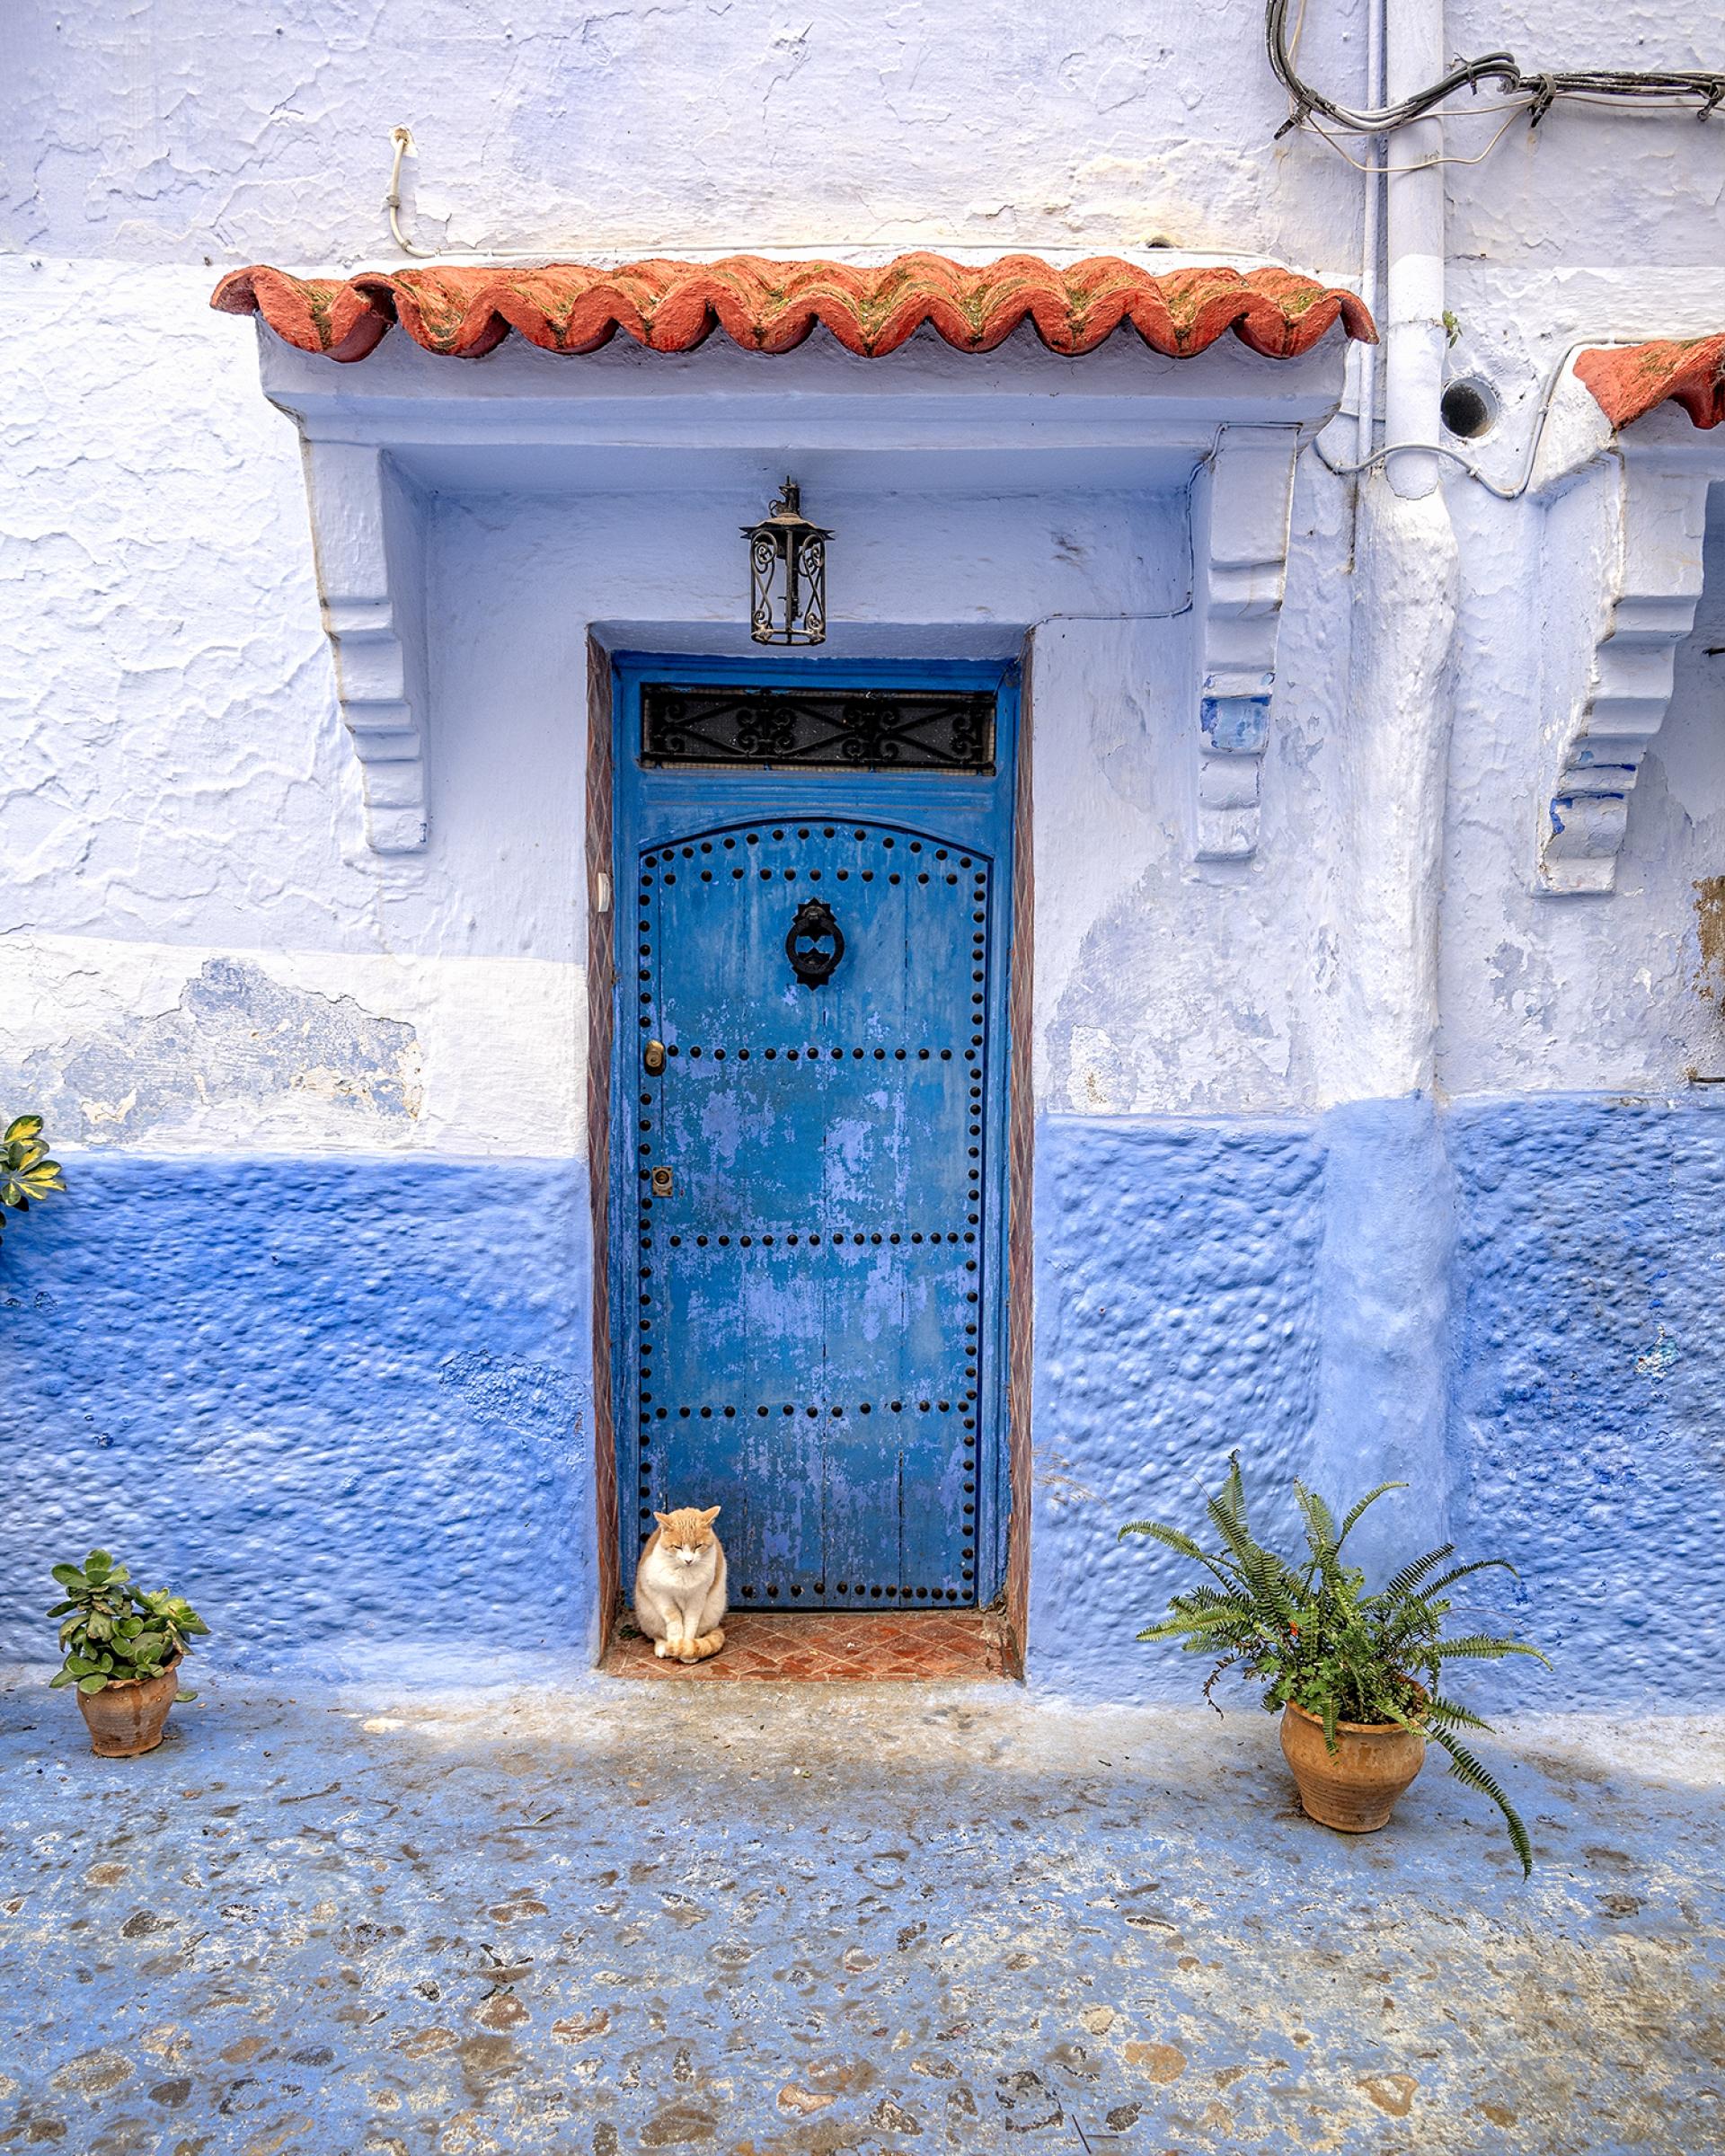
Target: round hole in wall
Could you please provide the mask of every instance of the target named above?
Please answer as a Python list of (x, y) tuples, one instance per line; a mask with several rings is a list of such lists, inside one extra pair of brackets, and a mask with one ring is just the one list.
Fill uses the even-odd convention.
[(1488, 384), (1475, 379), (1462, 378), (1446, 384), (1440, 400), (1440, 416), (1446, 430), (1461, 438), (1478, 439), (1491, 431), (1499, 417), (1499, 401)]

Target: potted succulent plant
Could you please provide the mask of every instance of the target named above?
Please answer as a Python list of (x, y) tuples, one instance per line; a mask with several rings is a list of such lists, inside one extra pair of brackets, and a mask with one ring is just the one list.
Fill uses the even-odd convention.
[(94, 1753), (106, 1757), (134, 1757), (159, 1745), (172, 1703), (196, 1696), (179, 1690), (179, 1669), (190, 1635), (207, 1633), (208, 1627), (185, 1601), (161, 1591), (145, 1592), (132, 1586), (128, 1567), (115, 1564), (107, 1551), (91, 1551), (83, 1566), (62, 1562), (51, 1569), (66, 1596), (46, 1613), (62, 1620), (58, 1634), (64, 1666), (49, 1682), (54, 1689), (75, 1684)]
[[(13, 1118), (0, 1135), (0, 1207), (28, 1213), (31, 1204), (66, 1188), (60, 1164), (49, 1156), (49, 1144), (40, 1136), (44, 1122), (39, 1115), (28, 1114)], [(0, 1230), (4, 1230), (4, 1212), (0, 1209)]]
[(1207, 1507), (1222, 1549), (1207, 1552), (1191, 1536), (1154, 1521), (1132, 1522), (1119, 1533), (1146, 1534), (1206, 1568), (1210, 1579), (1171, 1598), (1169, 1617), (1137, 1634), (1140, 1641), (1181, 1640), (1186, 1651), (1221, 1657), (1202, 1687), (1207, 1700), (1222, 1672), (1235, 1665), (1266, 1683), (1261, 1703), (1282, 1715), (1281, 1742), (1307, 1815), (1342, 1832), (1372, 1832), (1387, 1823), (1395, 1801), (1420, 1771), (1428, 1738), (1449, 1754), (1452, 1772), (1499, 1806), (1526, 1875), (1533, 1857), (1526, 1827), (1499, 1784), (1455, 1734), (1491, 1726), (1442, 1691), (1445, 1664), (1527, 1654), (1551, 1666), (1537, 1648), (1518, 1640), (1479, 1632), (1445, 1634), (1449, 1590), (1466, 1577), (1493, 1568), (1514, 1571), (1505, 1560), (1480, 1560), (1443, 1569), (1455, 1547), (1448, 1542), (1408, 1564), (1376, 1592), (1367, 1592), (1363, 1571), (1342, 1563), (1342, 1545), (1367, 1508), (1402, 1483), (1384, 1483), (1354, 1505), (1339, 1527), (1326, 1502), (1296, 1482), (1309, 1554), (1292, 1564), (1256, 1542), (1250, 1530), (1237, 1454), (1221, 1491)]

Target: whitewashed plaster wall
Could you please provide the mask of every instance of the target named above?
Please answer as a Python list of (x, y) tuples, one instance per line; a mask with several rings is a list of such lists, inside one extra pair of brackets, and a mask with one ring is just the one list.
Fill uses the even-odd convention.
[[(1283, 101), (1257, 56), (1258, 22), (1251, 6), (1146, 13), (1118, 0), (1036, 12), (1011, 4), (859, 10), (827, 0), (790, 11), (678, 0), (668, 6), (578, 11), (536, 0), (499, 10), (467, 0), (344, 0), (256, 12), (169, 0), (117, 9), (100, 0), (75, 4), (0, 29), (13, 109), (6, 200), (10, 245), (44, 252), (149, 261), (353, 261), (376, 253), (391, 125), (409, 123), (421, 149), (405, 174), (406, 210), (429, 246), (632, 252), (960, 245), (1099, 252), (1160, 243), (1348, 266), (1355, 254), (1356, 181), (1331, 154), (1298, 140), (1269, 147)], [(1312, 63), (1347, 70), (1363, 33), (1358, 0), (1333, 0), (1305, 36)]]
[[(260, 401), (247, 333), (204, 312), (210, 265), (390, 261), (379, 212), (389, 124), (411, 122), (406, 214), (427, 240), (583, 252), (749, 245), (877, 252), (899, 245), (1137, 251), (1152, 240), (1355, 274), (1361, 206), (1358, 175), (1315, 138), (1270, 139), (1283, 110), (1246, 4), (1156, 25), (1110, 0), (1030, 22), (1015, 10), (902, 11), (879, 20), (819, 4), (780, 23), (701, 6), (568, 19), (563, 10), (414, 4), (231, 13), (175, 1), (118, 11), (86, 1), (0, 27), (10, 111), (4, 216), (9, 498), (4, 593), (24, 712), (46, 710), (8, 802), (13, 928), (181, 954), (339, 952), (324, 986), (426, 1036), (444, 996), (422, 974), (481, 943), (521, 969), (523, 1028), (574, 949), (520, 950), (517, 931), (480, 931), (457, 814), (424, 872), (382, 869), (356, 845), (353, 775), (333, 728), (292, 435)], [(1184, 717), (1148, 659), (1107, 656), (1143, 630), (1066, 627), (1042, 639), (1043, 686), (1073, 678), (1075, 724), (1096, 729), (1099, 771), (1041, 795), (1048, 830), (1101, 816), (1119, 840), (1073, 895), (1048, 884), (1040, 923), (1042, 1100), (1076, 1109), (1276, 1109), (1346, 1095), (1349, 1079), (1311, 1029), (1349, 946), (1348, 888), (1311, 868), (1347, 695), (1349, 498), (1307, 455), (1302, 464), (1259, 864), (1247, 873), (1194, 870), (1172, 791), (1151, 799), (1129, 742), (1184, 758)], [(1709, 670), (1685, 658), (1674, 719), (1699, 745), (1663, 776), (1668, 838), (1652, 887), (1633, 859), (1655, 808), (1638, 800), (1619, 899), (1595, 906), (1531, 900), (1525, 838), (1546, 780), (1530, 727), (1527, 605), (1537, 511), (1448, 479), (1463, 552), (1445, 923), (1443, 1076), (1451, 1087), (1663, 1083), (1705, 1053), (1711, 1012), (1672, 953), (1694, 939), (1689, 886), (1713, 870), (1713, 769), (1703, 753)], [(1713, 325), (1725, 316), (1725, 129), (1563, 108), (1450, 175), (1455, 364), (1488, 373), (1506, 398), (1504, 425), (1476, 454), (1499, 479), (1517, 476), (1539, 393), (1567, 341)], [(1511, 46), (1528, 65), (1597, 57), (1601, 29), (1589, 9), (1511, 10), (1481, 3), (1448, 12), (1455, 49)], [(1362, 16), (1342, 0), (1309, 12), (1301, 62), (1315, 81), (1357, 85)], [(1612, 49), (1643, 62), (1703, 65), (1702, 31), (1640, 4), (1613, 17)], [(123, 960), (88, 1012), (155, 1011), (174, 977)], [(11, 947), (69, 1031), (84, 1022), (50, 944)], [(473, 1123), (429, 1056), (417, 1130)], [(604, 597), (563, 588), (557, 678)], [(566, 1069), (535, 1118), (535, 1144), (579, 1119)], [(538, 795), (532, 759), (490, 772), (491, 797)], [(1457, 122), (1454, 150), (1471, 155), (1498, 119)], [(663, 602), (679, 618), (703, 609), (687, 580)], [(14, 1005), (21, 1048), (41, 1021), (29, 997)], [(306, 1102), (270, 1109), (303, 1135)], [(1154, 614), (1115, 592), (1097, 611)], [(344, 1110), (331, 1142), (369, 1127)]]
[[(26, 664), (11, 685), (18, 762), (0, 1046), (69, 1144), (579, 1153), (587, 625), (616, 616), (734, 623), (739, 557), (732, 495), (450, 496), (428, 505), (434, 841), (423, 860), (389, 863), (366, 851), (316, 605), (294, 432), (257, 394), (250, 333), (206, 313), (200, 272), (111, 272), (99, 317), (82, 274), (13, 261), (0, 268), (17, 351), (39, 368), (8, 420), (29, 482), (13, 499), (6, 607)], [(1302, 990), (1310, 952), (1278, 924), (1308, 915), (1313, 853), (1296, 834), (1320, 808), (1313, 770), (1346, 623), (1293, 597), (1287, 731), (1271, 749), (1261, 870), (1192, 872), (1193, 709), (1190, 553), (1184, 493), (1165, 486), (1149, 493), (956, 498), (835, 493), (821, 505), (845, 535), (835, 577), (876, 621), (1043, 625), (1037, 633), (1041, 1097), (1081, 1112), (1290, 1108), (1314, 1096)], [(235, 1012), (198, 985), (218, 962), (258, 976)], [(323, 1039), (319, 1055), (259, 1053), (260, 994), (265, 1030)], [(1331, 565), (1346, 543), (1340, 490), (1325, 489)], [(83, 431), (53, 426), (54, 397), (75, 385)], [(1217, 994), (1217, 981), (1250, 972), (1249, 994)], [(75, 307), (102, 333), (65, 339)], [(79, 564), (58, 591), (54, 561)]]

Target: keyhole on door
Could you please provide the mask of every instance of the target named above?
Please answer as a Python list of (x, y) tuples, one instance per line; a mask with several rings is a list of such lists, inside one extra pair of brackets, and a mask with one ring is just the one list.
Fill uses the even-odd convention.
[(803, 985), (817, 987), (831, 976), (845, 952), (845, 940), (827, 905), (820, 899), (808, 899), (798, 909), (785, 940), (785, 950), (794, 973)]
[(650, 1178), (650, 1187), (653, 1197), (663, 1197), (673, 1196), (674, 1187), (673, 1171), (669, 1167), (662, 1166), (652, 1169)]

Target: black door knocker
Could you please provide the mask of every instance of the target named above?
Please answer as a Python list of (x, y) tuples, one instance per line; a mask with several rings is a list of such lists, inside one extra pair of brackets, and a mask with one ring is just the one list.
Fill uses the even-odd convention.
[(827, 980), (838, 967), (845, 950), (845, 939), (824, 900), (811, 898), (801, 904), (786, 937), (784, 948), (792, 968), (801, 983), (815, 988)]

